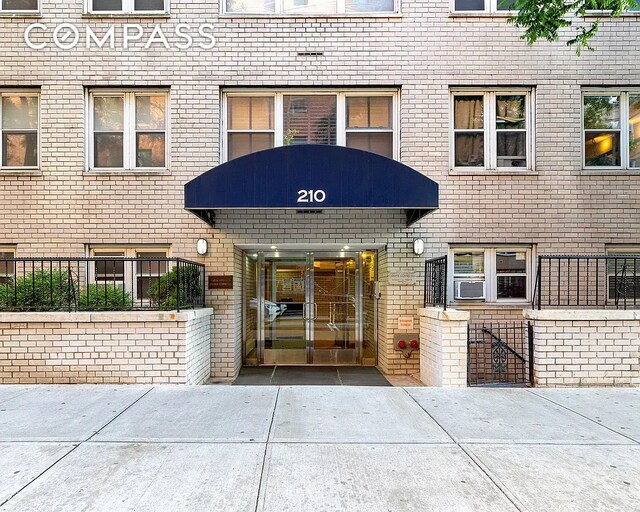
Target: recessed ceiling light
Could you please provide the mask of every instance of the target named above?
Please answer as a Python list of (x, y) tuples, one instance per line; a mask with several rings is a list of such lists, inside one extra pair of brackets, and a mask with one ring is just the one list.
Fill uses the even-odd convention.
[(272, 250), (276, 250), (277, 248), (278, 247), (274, 245), (269, 248)]
[(344, 250), (349, 250), (350, 248), (350, 246), (346, 245), (345, 247), (344, 245)]

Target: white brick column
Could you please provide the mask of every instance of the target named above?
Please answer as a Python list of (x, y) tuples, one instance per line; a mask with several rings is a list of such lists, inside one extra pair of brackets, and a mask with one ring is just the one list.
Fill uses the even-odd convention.
[(456, 310), (443, 310), (439, 308), (425, 308), (419, 310), (420, 322), (420, 377), (422, 382), (428, 386), (443, 387), (467, 387), (467, 360), (468, 356), (467, 343), (468, 323), (470, 316), (469, 312)]

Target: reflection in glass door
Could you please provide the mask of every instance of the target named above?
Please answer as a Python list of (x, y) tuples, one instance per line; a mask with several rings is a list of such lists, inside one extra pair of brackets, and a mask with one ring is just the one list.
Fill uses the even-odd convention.
[(260, 310), (262, 314), (260, 338), (262, 364), (306, 364), (308, 360), (308, 322), (309, 310), (307, 297), (309, 273), (308, 266), (308, 256), (292, 255), (285, 257), (265, 257), (259, 254), (260, 266), (260, 286), (258, 300), (261, 304)]
[(316, 257), (313, 263), (313, 286), (311, 291), (313, 295), (310, 300), (314, 307), (312, 338), (311, 342), (313, 362), (317, 364), (355, 364), (359, 362), (361, 339), (360, 325), (361, 311), (361, 287), (359, 258), (355, 257)]
[[(368, 364), (375, 364), (375, 353), (369, 353), (375, 342), (375, 317), (370, 314), (377, 309), (369, 290), (375, 277), (375, 253), (265, 253), (258, 252), (252, 255), (246, 255), (244, 294), (245, 309), (244, 320), (245, 362), (249, 364), (282, 365), (316, 364), (320, 365), (361, 364), (364, 356)], [(364, 287), (367, 287), (367, 297), (363, 297)]]

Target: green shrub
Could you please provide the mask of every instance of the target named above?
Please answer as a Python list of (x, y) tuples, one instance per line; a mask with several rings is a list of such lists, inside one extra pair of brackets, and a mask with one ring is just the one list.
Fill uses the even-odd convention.
[(78, 311), (129, 311), (133, 309), (133, 301), (130, 293), (123, 290), (122, 285), (108, 284), (92, 284), (81, 294), (78, 303)]
[[(177, 267), (169, 272), (153, 282), (149, 289), (149, 296), (153, 304), (161, 310), (173, 310), (178, 308), (178, 282)], [(200, 299), (202, 291), (200, 272), (200, 268), (192, 266), (184, 266), (180, 268), (180, 299), (179, 304), (181, 308), (193, 308)]]
[(0, 285), (0, 309), (12, 311), (31, 311), (35, 312), (58, 311), (68, 311), (74, 309), (78, 293), (77, 281), (69, 270), (56, 269), (51, 271), (45, 270), (38, 270), (27, 274), (13, 282)]

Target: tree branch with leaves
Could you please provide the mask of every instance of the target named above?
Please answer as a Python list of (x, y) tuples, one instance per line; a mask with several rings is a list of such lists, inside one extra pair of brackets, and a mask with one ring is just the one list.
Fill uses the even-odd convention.
[[(519, 12), (508, 21), (520, 28), (524, 28), (523, 39), (532, 44), (540, 40), (554, 42), (558, 40), (560, 30), (566, 28), (574, 28), (573, 36), (567, 41), (567, 45), (575, 47), (578, 55), (585, 49), (592, 51), (591, 41), (597, 33), (603, 19), (618, 17), (625, 11), (636, 9), (638, 5), (637, 0), (503, 0), (509, 3), (510, 8)], [(595, 18), (586, 19), (585, 14), (594, 12)]]

